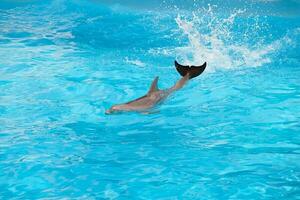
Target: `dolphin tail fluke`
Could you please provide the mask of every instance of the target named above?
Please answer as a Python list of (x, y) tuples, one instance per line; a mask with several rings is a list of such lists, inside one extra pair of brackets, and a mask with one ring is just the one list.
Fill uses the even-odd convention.
[(203, 73), (204, 69), (205, 70), (207, 64), (206, 61), (203, 65), (199, 66), (186, 66), (179, 64), (175, 59), (175, 66), (177, 70), (181, 76), (185, 76), (185, 75), (189, 74), (189, 79), (195, 78), (196, 77)]

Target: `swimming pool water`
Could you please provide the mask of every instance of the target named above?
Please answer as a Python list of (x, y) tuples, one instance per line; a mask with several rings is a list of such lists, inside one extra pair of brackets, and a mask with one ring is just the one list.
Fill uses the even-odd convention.
[[(0, 6), (0, 199), (257, 199), (300, 199), (300, 17), (300, 5), (298, 1), (166, 1), (95, 1), (68, 0), (38, 1), (15, 1), (1, 0)], [(204, 74), (192, 81), (157, 108), (158, 113), (148, 115), (135, 113), (126, 113), (119, 115), (105, 115), (104, 111), (113, 104), (125, 102), (144, 95), (154, 77), (159, 75), (159, 88), (168, 88), (180, 78), (173, 66), (174, 59), (186, 64), (201, 64), (206, 61), (208, 66)]]

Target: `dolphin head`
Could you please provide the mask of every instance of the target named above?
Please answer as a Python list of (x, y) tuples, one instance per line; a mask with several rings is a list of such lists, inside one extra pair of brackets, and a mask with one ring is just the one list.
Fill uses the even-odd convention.
[(114, 105), (109, 109), (105, 111), (105, 114), (112, 114), (119, 113), (125, 110), (126, 110), (126, 108), (124, 104), (119, 104), (121, 105)]

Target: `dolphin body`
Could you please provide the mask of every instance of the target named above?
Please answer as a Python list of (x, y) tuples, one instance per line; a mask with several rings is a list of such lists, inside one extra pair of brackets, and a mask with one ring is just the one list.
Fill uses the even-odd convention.
[(106, 110), (105, 114), (111, 114), (119, 112), (128, 112), (133, 111), (138, 112), (142, 112), (146, 113), (152, 108), (156, 105), (160, 103), (165, 99), (172, 93), (178, 90), (184, 86), (187, 82), (187, 81), (200, 75), (205, 70), (206, 66), (206, 61), (203, 65), (199, 66), (186, 66), (180, 65), (176, 60), (175, 62), (175, 66), (177, 70), (182, 77), (179, 81), (178, 81), (171, 87), (167, 89), (161, 90), (158, 87), (158, 77), (156, 77), (153, 81), (149, 90), (147, 94), (141, 97), (123, 104), (121, 104), (113, 105), (110, 109)]

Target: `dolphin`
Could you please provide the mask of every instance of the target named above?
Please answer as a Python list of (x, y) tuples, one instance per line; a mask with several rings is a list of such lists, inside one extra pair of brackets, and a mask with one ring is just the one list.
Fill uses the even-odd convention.
[(121, 112), (139, 112), (146, 113), (151, 109), (164, 100), (171, 94), (176, 91), (182, 88), (188, 81), (189, 80), (198, 76), (203, 73), (206, 67), (206, 61), (203, 65), (199, 66), (186, 66), (179, 64), (175, 59), (175, 66), (178, 72), (182, 77), (182, 78), (175, 83), (172, 87), (162, 90), (161, 91), (158, 87), (158, 76), (154, 79), (147, 94), (141, 97), (126, 103), (113, 105), (111, 108), (105, 111), (105, 114), (111, 114)]

